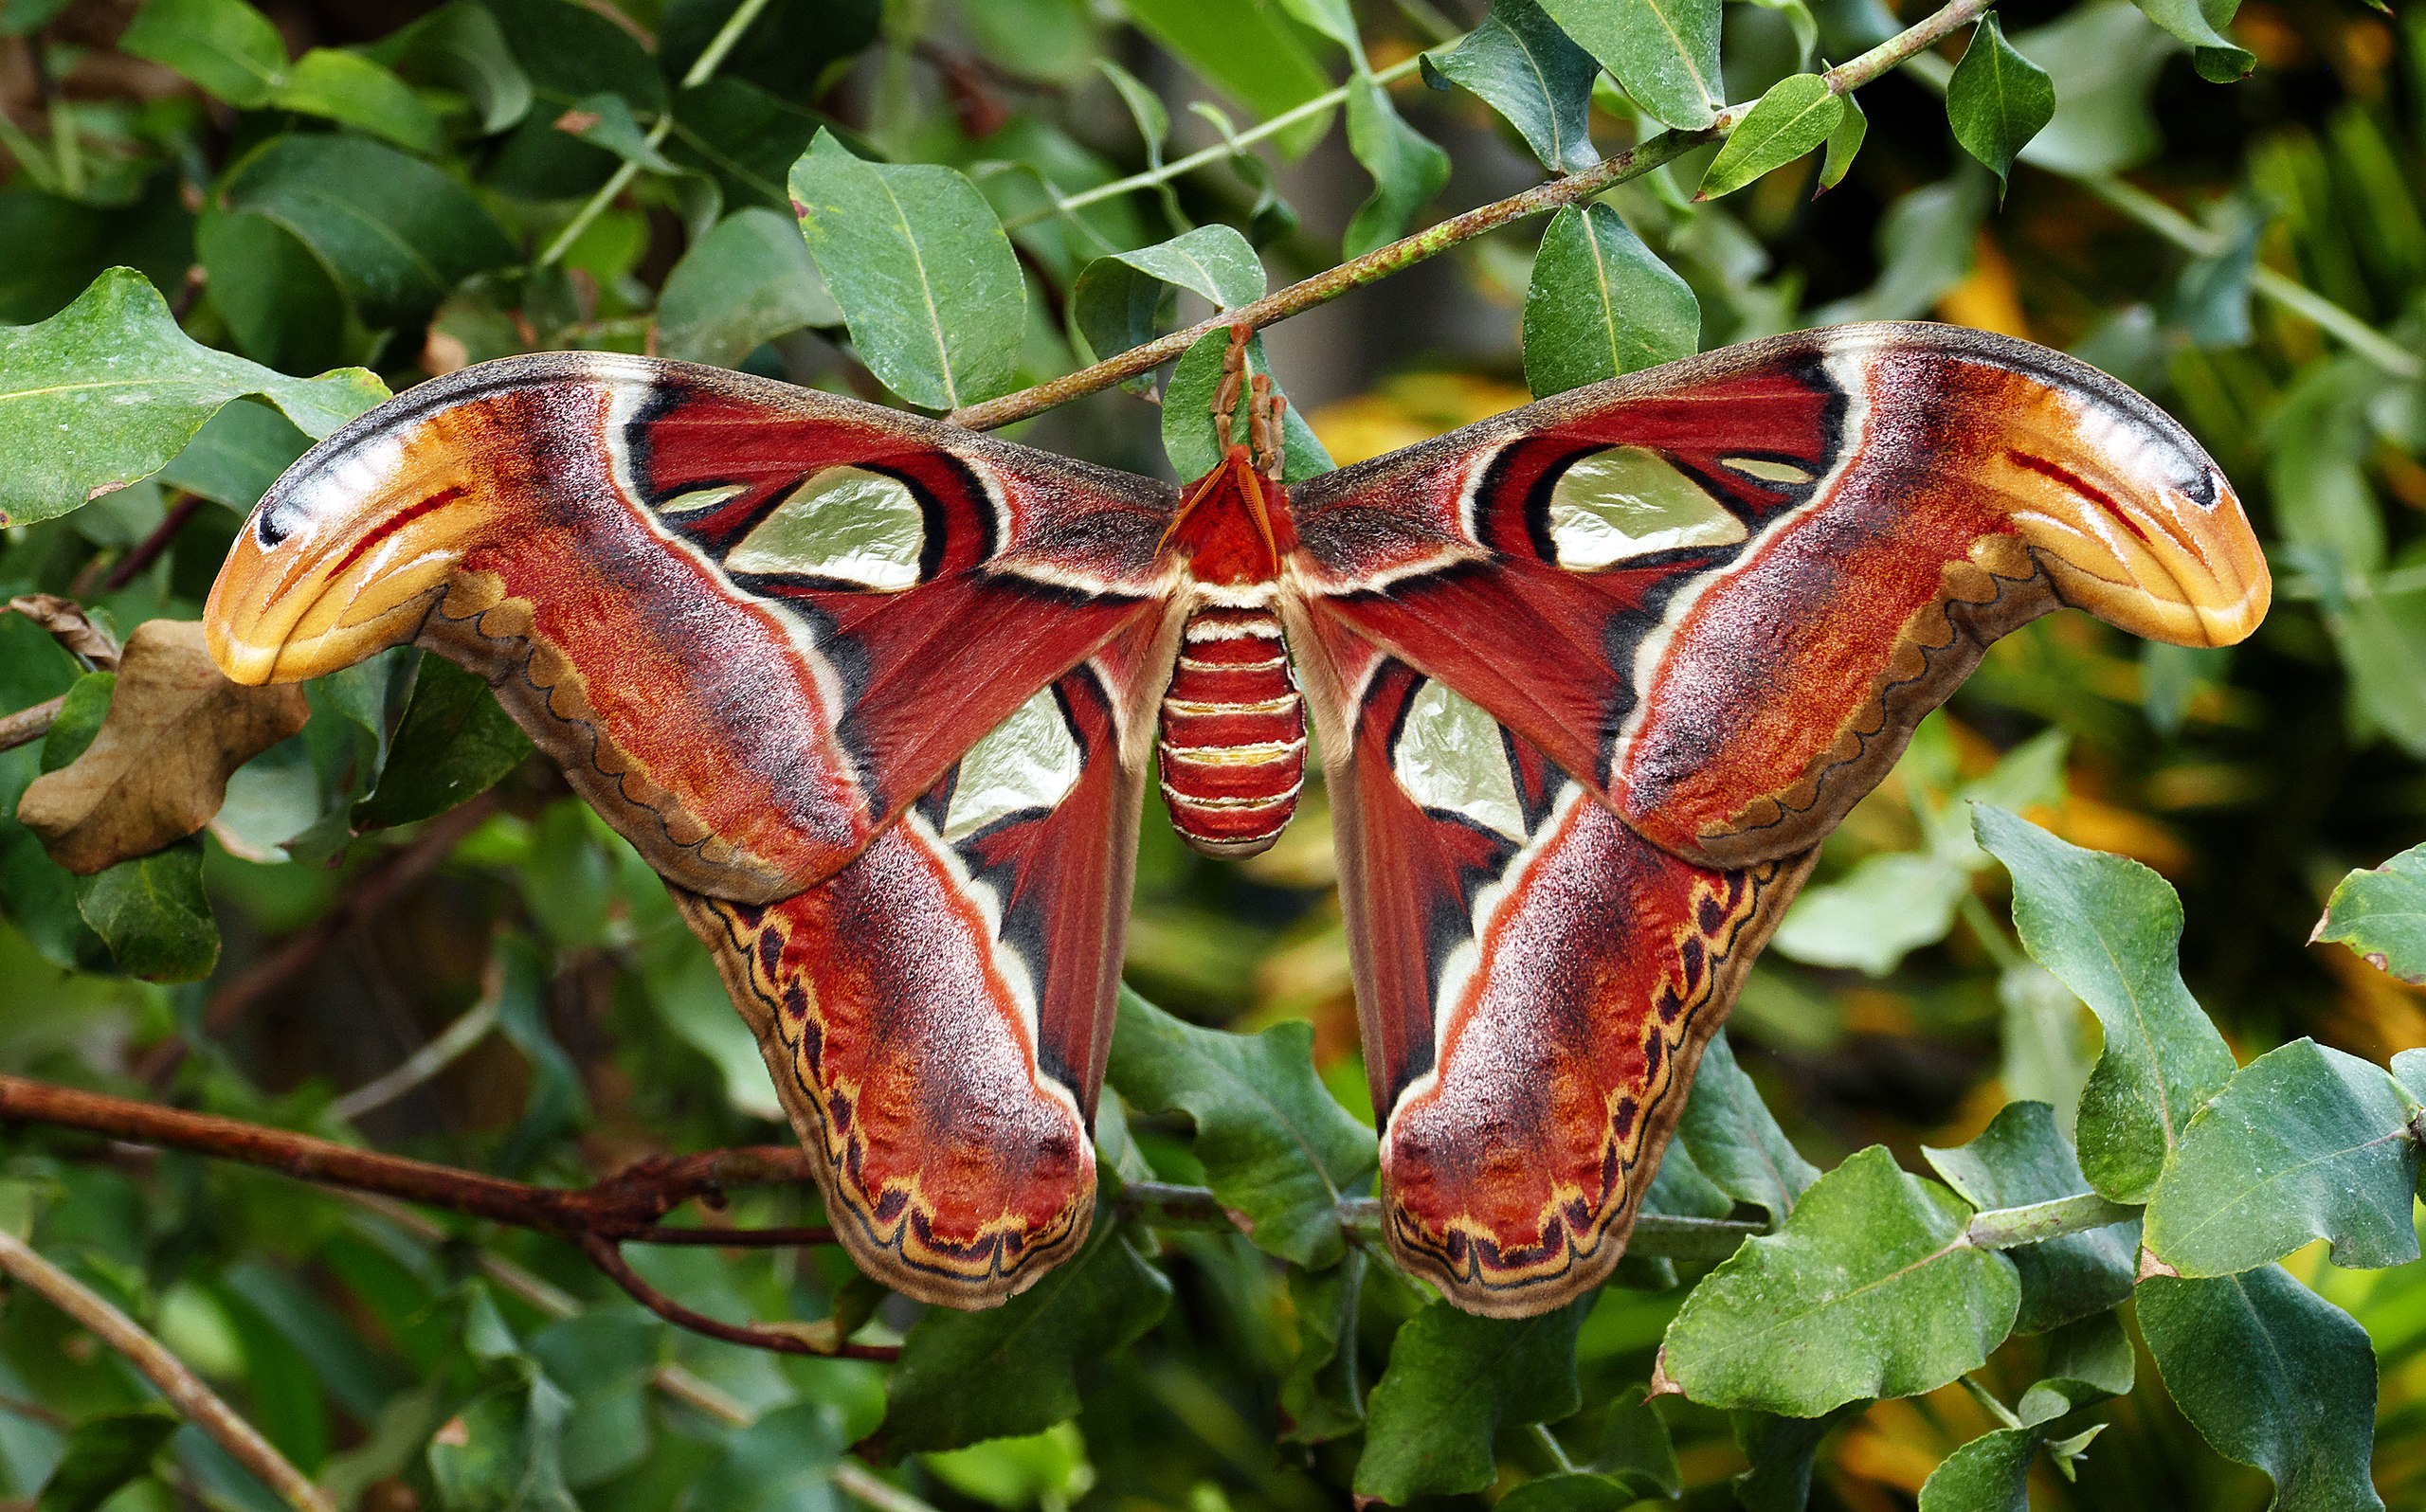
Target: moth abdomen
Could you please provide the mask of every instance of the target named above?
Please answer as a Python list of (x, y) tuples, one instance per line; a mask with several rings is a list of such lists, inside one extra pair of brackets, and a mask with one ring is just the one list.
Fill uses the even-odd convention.
[(1304, 703), (1295, 683), (1280, 622), (1268, 608), (1205, 608), (1197, 610), (1186, 624), (1178, 665), (1163, 699), (1158, 747), (1162, 791), (1177, 829), (1192, 847), (1206, 855), (1239, 857), (1259, 854), (1275, 842), (1294, 812), (1303, 783), (1307, 740)]

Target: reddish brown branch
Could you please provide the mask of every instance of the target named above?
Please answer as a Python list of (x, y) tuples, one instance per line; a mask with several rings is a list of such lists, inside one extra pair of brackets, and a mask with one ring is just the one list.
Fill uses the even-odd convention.
[(100, 585), (102, 592), (116, 591), (126, 586), (156, 559), (174, 537), (207, 501), (195, 494), (184, 493), (167, 512), (161, 522), (119, 562), (114, 567)]
[(830, 1229), (678, 1229), (661, 1226), (663, 1216), (690, 1200), (718, 1200), (726, 1191), (750, 1186), (808, 1182), (813, 1175), (807, 1155), (793, 1146), (748, 1146), (677, 1157), (650, 1157), (583, 1189), (543, 1187), (347, 1145), (305, 1134), (0, 1074), (0, 1120), (36, 1122), (242, 1162), (317, 1183), (380, 1195), (550, 1234), (578, 1246), (606, 1276), (637, 1300), (674, 1323), (729, 1341), (783, 1352), (878, 1359), (894, 1358), (891, 1348), (816, 1339), (808, 1332), (728, 1324), (689, 1310), (658, 1292), (630, 1269), (617, 1248), (627, 1241), (744, 1248), (833, 1242)]

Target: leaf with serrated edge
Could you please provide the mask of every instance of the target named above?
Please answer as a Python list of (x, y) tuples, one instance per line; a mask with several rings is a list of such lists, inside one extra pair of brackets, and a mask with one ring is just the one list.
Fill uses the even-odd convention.
[[(2024, 1206), (2091, 1193), (2074, 1151), (2062, 1136), (2048, 1104), (2027, 1100), (2007, 1105), (1976, 1140), (1956, 1149), (1923, 1148), (1924, 1158), (1961, 1195), (1981, 1210)], [(2115, 1306), (2129, 1297), (2134, 1282), (2138, 1227), (2127, 1222), (2082, 1233), (2060, 1236), (2010, 1251), (2021, 1283), (2022, 1302), (2015, 1331), (2031, 1334)]]
[(1453, 46), (1422, 57), (1426, 78), (1439, 88), (1455, 82), (1484, 100), (1520, 134), (1541, 163), (1554, 171), (1572, 172), (1592, 166), (1600, 158), (1588, 133), (1591, 88), (1600, 71), (1599, 63), (1544, 14), (1534, 0), (1494, 0), (1488, 17)]
[(1535, 397), (1545, 397), (1693, 354), (1698, 346), (1701, 315), (1695, 296), (1686, 281), (1647, 247), (1612, 207), (1598, 202), (1586, 207), (1562, 207), (1544, 235), (1529, 282), (1523, 320), (1523, 351), (1528, 384)]
[(2174, 1400), (2218, 1453), (2263, 1470), (2275, 1482), (2275, 1506), (2287, 1512), (2381, 1512), (2383, 1504), (2369, 1481), (2378, 1373), (2369, 1336), (2347, 1314), (2309, 1290), (2276, 1265), (2217, 1280), (2153, 1276), (2139, 1286), (2135, 1312), (2143, 1336)]
[(1196, 1124), (1193, 1150), (1218, 1200), (1240, 1216), (1258, 1247), (1295, 1263), (1317, 1268), (1334, 1264), (1346, 1251), (1336, 1211), (1337, 1200), (1370, 1176), (1376, 1160), (1374, 1136), (1333, 1100), (1313, 1067), (1311, 1026), (1288, 1021), (1250, 1036), (1182, 1023), (1124, 988), (1106, 1077), (1131, 1107), (1150, 1111), (1184, 1110)]
[(2010, 1331), (2020, 1297), (2012, 1261), (1967, 1242), (1971, 1208), (1947, 1189), (1900, 1171), (1884, 1146), (1874, 1146), (1852, 1157), (1811, 1187), (1776, 1233), (1749, 1240), (1693, 1291), (1668, 1330), (1660, 1357), (1665, 1375), (1697, 1402), (1811, 1417), (1860, 1397), (1907, 1395), (1934, 1389), (1979, 1366)]
[(2329, 1240), (2333, 1264), (2355, 1269), (2404, 1265), (2420, 1257), (2412, 1202), (2419, 1173), (2418, 1100), (2381, 1067), (2302, 1037), (2254, 1060), (2191, 1119), (2149, 1201), (2145, 1217), (2145, 1246), (2182, 1276), (2218, 1276), (2254, 1269), (2320, 1237)]
[(1794, 74), (1771, 86), (1729, 134), (1707, 170), (1695, 197), (1706, 200), (1727, 194), (1827, 143), (1846, 115), (1845, 103), (1819, 75)]
[(2395, 855), (2380, 868), (2351, 871), (2335, 888), (2310, 939), (2344, 944), (2379, 969), (2411, 983), (2426, 985), (2426, 844)]
[(29, 524), (70, 512), (93, 497), (123, 487), (158, 470), (180, 451), (226, 403), (249, 394), (267, 398), (309, 435), (323, 436), (389, 396), (384, 386), (366, 370), (347, 368), (313, 380), (293, 378), (190, 340), (143, 275), (119, 267), (103, 273), (73, 304), (39, 325), (0, 330), (0, 453), (10, 462), (0, 481), (0, 524)]
[(1355, 1495), (1397, 1504), (1419, 1496), (1480, 1491), (1494, 1481), (1493, 1438), (1502, 1429), (1561, 1420), (1581, 1409), (1574, 1348), (1583, 1318), (1596, 1301), (1588, 1295), (1566, 1306), (1531, 1318), (1501, 1320), (1476, 1317), (1436, 1301), (1401, 1328), (1392, 1344), (1389, 1362), (1369, 1401), (1365, 1448), (1354, 1475)]
[(1025, 284), (1008, 239), (984, 196), (957, 170), (931, 165), (896, 166), (865, 162), (850, 153), (829, 131), (822, 130), (789, 174), (789, 195), (810, 252), (846, 320), (859, 354), (879, 380), (908, 402), (932, 408), (956, 407), (999, 395), (1012, 387), (1026, 309)]
[(2076, 1139), (2085, 1176), (2097, 1193), (2118, 1202), (2145, 1203), (2191, 1113), (2222, 1088), (2236, 1069), (2231, 1051), (2182, 981), (2177, 961), (2182, 910), (2170, 886), (2140, 863), (2071, 845), (2005, 810), (1982, 803), (1974, 806), (1974, 830), (1982, 847), (2002, 861), (2014, 877), (2014, 920), (2025, 949), (2091, 1008), (2105, 1030), (2105, 1043), (2081, 1096)]

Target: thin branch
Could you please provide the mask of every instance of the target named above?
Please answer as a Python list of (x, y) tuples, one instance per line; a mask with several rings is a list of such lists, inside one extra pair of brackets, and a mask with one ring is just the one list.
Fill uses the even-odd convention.
[(838, 1327), (831, 1321), (784, 1327), (730, 1324), (695, 1311), (664, 1296), (632, 1269), (614, 1242), (594, 1233), (582, 1235), (577, 1242), (595, 1267), (644, 1306), (679, 1327), (728, 1342), (775, 1352), (827, 1358), (842, 1358), (888, 1362), (899, 1358), (899, 1346), (852, 1343), (842, 1338)]
[(1998, 1250), (2019, 1248), (2072, 1233), (2082, 1233), (2130, 1220), (2141, 1214), (2141, 1208), (2115, 1203), (2092, 1193), (2032, 1204), (1977, 1213), (1966, 1229), (1966, 1241), (1976, 1248)]
[(100, 585), (100, 591), (111, 592), (123, 588), (154, 562), (207, 501), (197, 495), (184, 492), (167, 511), (162, 520), (119, 562), (114, 567)]
[(64, 693), (41, 703), (0, 717), (0, 751), (6, 751), (45, 737), (64, 704)]
[(331, 1116), (350, 1124), (424, 1086), (478, 1045), (496, 1026), (502, 1007), (501, 982), (492, 982), (480, 1000), (388, 1072), (336, 1100), (330, 1107)]
[[(951, 412), (950, 423), (976, 431), (997, 428), (1132, 379), (1180, 356), (1204, 335), (1240, 322), (1258, 328), (1288, 318), (1518, 220), (1589, 200), (1620, 183), (1641, 176), (1701, 145), (1725, 138), (1750, 110), (1750, 104), (1729, 105), (1707, 128), (1661, 133), (1590, 168), (1446, 220), (1250, 303), (1048, 382)], [(1956, 0), (1884, 44), (1822, 75), (1832, 93), (1842, 95), (1867, 83), (1973, 21), (1989, 9), (1994, 0)]]
[(216, 1441), (230, 1456), (299, 1512), (335, 1512), (334, 1503), (175, 1356), (119, 1309), (50, 1263), (4, 1229), (0, 1229), (0, 1269), (33, 1289), (131, 1362), (187, 1418)]

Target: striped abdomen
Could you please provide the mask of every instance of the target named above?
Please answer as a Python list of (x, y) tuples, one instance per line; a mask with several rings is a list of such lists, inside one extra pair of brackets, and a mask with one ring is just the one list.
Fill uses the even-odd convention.
[(1159, 748), (1163, 793), (1178, 831), (1194, 848), (1210, 855), (1255, 855), (1274, 844), (1294, 811), (1302, 783), (1307, 742), (1304, 711), (1278, 620), (1267, 609), (1205, 608), (1195, 611), (1185, 627), (1177, 668), (1162, 703)]

